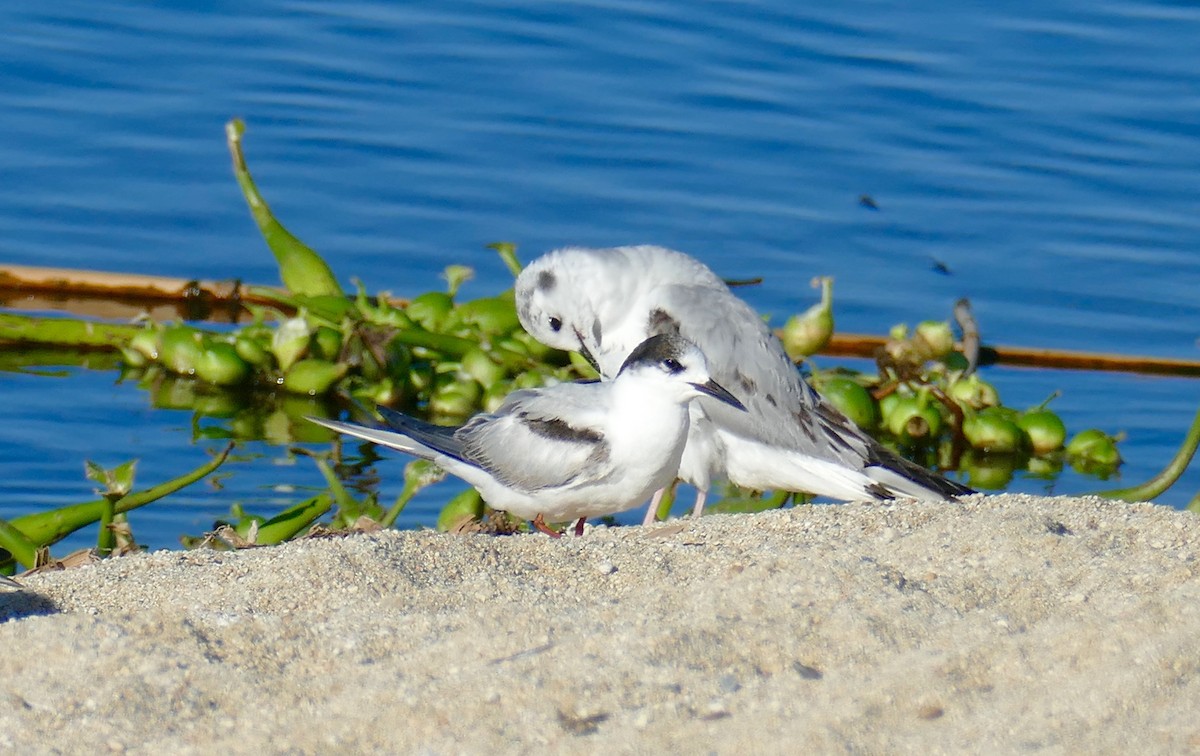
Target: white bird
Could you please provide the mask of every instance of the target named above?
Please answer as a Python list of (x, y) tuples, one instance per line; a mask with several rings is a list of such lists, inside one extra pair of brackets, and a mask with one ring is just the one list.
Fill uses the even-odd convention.
[(559, 535), (544, 523), (576, 520), (576, 535), (581, 534), (585, 518), (616, 513), (638, 506), (675, 479), (688, 435), (688, 403), (703, 395), (738, 412), (746, 409), (735, 397), (711, 379), (704, 355), (695, 345), (671, 333), (646, 338), (630, 352), (610, 382), (568, 383), (510, 393), (495, 413), (475, 415), (460, 427), (436, 426), (380, 406), (387, 427), (370, 427), (309, 417), (325, 427), (431, 460), (476, 488), (489, 506), (531, 521), (543, 532)]
[[(701, 514), (712, 478), (724, 477), (748, 489), (806, 492), (841, 500), (886, 499), (902, 496), (938, 501), (973, 491), (894, 454), (866, 434), (807, 385), (765, 322), (703, 263), (681, 252), (655, 246), (630, 246), (605, 249), (568, 247), (547, 254), (528, 265), (518, 277), (515, 290), (519, 318), (528, 333), (547, 346), (581, 352), (606, 379), (613, 377), (628, 350), (651, 334), (675, 333), (701, 347), (715, 379), (739, 393), (748, 412), (736, 412), (704, 398), (692, 403), (689, 434), (678, 477), (698, 488), (694, 514)], [(646, 515), (647, 524), (655, 517), (660, 491)]]

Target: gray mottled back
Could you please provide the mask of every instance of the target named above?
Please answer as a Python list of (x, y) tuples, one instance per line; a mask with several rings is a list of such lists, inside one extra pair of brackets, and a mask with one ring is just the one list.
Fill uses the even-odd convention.
[[(696, 401), (721, 433), (776, 447), (857, 470), (874, 465), (885, 467), (942, 496), (965, 494), (968, 490), (891, 453), (864, 433), (806, 384), (767, 325), (705, 265), (682, 253), (657, 247), (629, 247), (606, 250), (569, 249), (556, 251), (532, 264), (554, 272), (554, 296), (550, 303), (564, 313), (568, 331), (580, 337), (570, 346), (535, 322), (530, 332), (543, 341), (558, 338), (560, 348), (585, 348), (593, 355), (606, 379), (616, 375), (632, 349), (652, 334), (677, 334), (696, 344), (707, 358), (711, 376), (741, 400), (749, 411), (744, 413), (706, 397)], [(887, 491), (866, 489), (864, 494), (886, 496)]]

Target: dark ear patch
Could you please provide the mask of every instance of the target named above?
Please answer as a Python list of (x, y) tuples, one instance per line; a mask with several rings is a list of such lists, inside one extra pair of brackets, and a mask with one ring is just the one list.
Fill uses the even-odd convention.
[(635, 363), (652, 364), (660, 363), (669, 358), (676, 358), (681, 354), (683, 342), (677, 337), (665, 334), (657, 334), (650, 337), (637, 346), (626, 359), (622, 365), (621, 372), (630, 365)]
[(538, 274), (536, 284), (536, 288), (544, 292), (550, 292), (556, 285), (557, 281), (555, 275), (549, 271), (543, 271)]
[(650, 312), (648, 323), (648, 333), (655, 335), (661, 334), (680, 335), (679, 322), (664, 310), (656, 308)]

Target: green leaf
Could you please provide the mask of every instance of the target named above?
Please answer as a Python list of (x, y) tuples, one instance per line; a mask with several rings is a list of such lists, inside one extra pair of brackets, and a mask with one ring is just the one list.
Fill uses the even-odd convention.
[(453, 264), (446, 267), (442, 275), (447, 282), (448, 286), (448, 292), (451, 297), (455, 296), (462, 284), (474, 277), (475, 272), (471, 267), (458, 264)]
[[(110, 500), (103, 499), (64, 507), (50, 511), (30, 514), (15, 518), (9, 524), (26, 536), (29, 541), (39, 547), (51, 545), (69, 534), (101, 519)], [(201, 479), (218, 468), (227, 458), (234, 445), (230, 443), (225, 449), (208, 462), (185, 474), (158, 485), (138, 492), (130, 493), (111, 503), (114, 514), (125, 512), (146, 505)], [(10, 551), (10, 557), (0, 552), (0, 568), (10, 562), (15, 553)]]
[(341, 287), (331, 269), (321, 256), (286, 229), (275, 217), (255, 185), (247, 166), (241, 146), (245, 131), (245, 123), (239, 119), (233, 119), (226, 124), (227, 144), (232, 157), (235, 176), (250, 209), (253, 218), (279, 265), (281, 280), (291, 293), (302, 296), (343, 295)]
[(504, 262), (514, 277), (518, 276), (521, 272), (523, 267), (518, 258), (516, 252), (516, 245), (510, 242), (497, 242), (486, 245), (487, 247), (496, 251)]
[(103, 487), (96, 491), (103, 496), (114, 500), (123, 497), (132, 490), (135, 470), (138, 460), (134, 459), (109, 470), (90, 460), (85, 461), (85, 474), (88, 479), (98, 483)]

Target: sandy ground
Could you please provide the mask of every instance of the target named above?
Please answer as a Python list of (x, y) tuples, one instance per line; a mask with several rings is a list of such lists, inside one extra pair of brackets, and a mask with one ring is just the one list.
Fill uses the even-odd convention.
[(677, 521), (651, 528), (589, 528), (582, 538), (455, 536), (423, 532), (395, 532), (316, 540), (238, 553), (160, 552), (24, 579), (28, 591), (0, 593), (0, 749), (21, 752), (133, 751), (262, 753), (393, 752), (866, 752), (1196, 752), (1200, 743), (1200, 516), (1159, 506), (1007, 495), (973, 498), (960, 505), (899, 504), (830, 506)]

